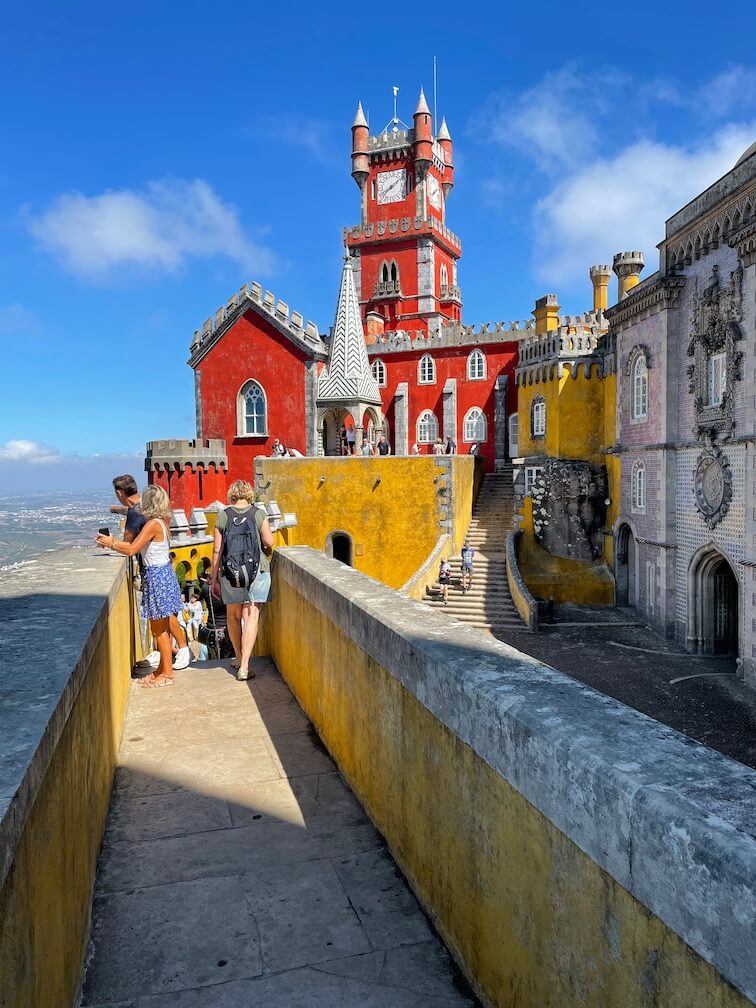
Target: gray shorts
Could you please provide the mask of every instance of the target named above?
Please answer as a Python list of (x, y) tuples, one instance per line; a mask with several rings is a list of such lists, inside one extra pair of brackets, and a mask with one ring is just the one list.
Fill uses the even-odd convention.
[(261, 604), (267, 602), (269, 598), (271, 582), (270, 571), (259, 570), (255, 580), (248, 589), (234, 587), (221, 575), (220, 579), (222, 599), (225, 605), (238, 604), (244, 604), (250, 602)]

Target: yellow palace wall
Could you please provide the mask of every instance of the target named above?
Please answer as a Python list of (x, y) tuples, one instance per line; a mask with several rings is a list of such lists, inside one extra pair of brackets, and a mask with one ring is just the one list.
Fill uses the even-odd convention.
[[(565, 363), (562, 375), (538, 383), (522, 385), (518, 388), (519, 454), (523, 457), (544, 455), (550, 458), (580, 460), (607, 467), (609, 505), (604, 529), (611, 530), (618, 513), (620, 485), (620, 457), (607, 454), (605, 448), (615, 442), (616, 374), (600, 379), (597, 365), (593, 365), (588, 378), (582, 365), (573, 380), (571, 366)], [(524, 534), (519, 551), (520, 569), (527, 586), (534, 595), (560, 602), (573, 602), (581, 604), (612, 604), (615, 596), (611, 566), (613, 562), (613, 542), (610, 535), (604, 534), (604, 562), (590, 563), (555, 556), (542, 547), (536, 539), (533, 530), (531, 498), (525, 497), (521, 525)], [(542, 395), (546, 404), (546, 437), (531, 437), (531, 408), (533, 399)]]

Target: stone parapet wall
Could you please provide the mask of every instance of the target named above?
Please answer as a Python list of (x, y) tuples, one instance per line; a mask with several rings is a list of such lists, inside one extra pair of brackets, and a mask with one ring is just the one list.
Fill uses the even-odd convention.
[(0, 698), (0, 1003), (6, 1008), (66, 1008), (75, 1004), (82, 972), (94, 881), (127, 701), (134, 650), (133, 637), (134, 615), (127, 561), (101, 553), (70, 550), (45, 555), (44, 561), (5, 575), (0, 585), (0, 615), (3, 627), (3, 673)]
[(260, 643), (273, 657), (350, 784), (386, 838), (395, 857), (462, 968), (488, 1005), (501, 1006), (579, 1008), (745, 1008), (756, 994), (756, 834), (752, 815), (755, 773), (469, 627), (463, 627), (307, 548), (279, 550), (274, 559), (272, 600), (265, 612)]

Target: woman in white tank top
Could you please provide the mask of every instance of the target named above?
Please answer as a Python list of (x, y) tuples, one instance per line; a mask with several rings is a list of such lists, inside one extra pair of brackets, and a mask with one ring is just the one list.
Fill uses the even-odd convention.
[(142, 495), (141, 510), (147, 520), (135, 539), (129, 543), (116, 539), (112, 536), (98, 536), (97, 544), (125, 556), (133, 556), (140, 552), (143, 561), (142, 580), (142, 614), (148, 618), (160, 657), (160, 662), (155, 672), (141, 680), (142, 687), (152, 688), (174, 684), (173, 660), (169, 627), (169, 619), (180, 611), (182, 604), (179, 585), (170, 562), (169, 522), (171, 513), (169, 498), (164, 489), (154, 485), (146, 488)]

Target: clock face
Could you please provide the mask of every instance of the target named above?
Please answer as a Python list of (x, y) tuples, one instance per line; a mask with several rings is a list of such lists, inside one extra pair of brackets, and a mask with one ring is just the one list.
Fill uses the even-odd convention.
[(381, 172), (377, 177), (377, 200), (378, 204), (384, 204), (396, 202), (403, 200), (406, 196), (406, 174), (403, 169)]
[(428, 198), (430, 203), (435, 209), (440, 211), (441, 207), (442, 197), (440, 185), (437, 178), (433, 175), (429, 175), (428, 180)]

